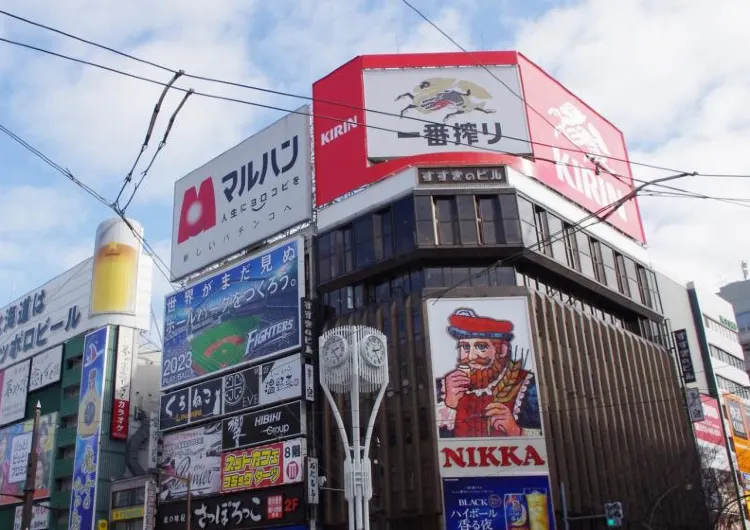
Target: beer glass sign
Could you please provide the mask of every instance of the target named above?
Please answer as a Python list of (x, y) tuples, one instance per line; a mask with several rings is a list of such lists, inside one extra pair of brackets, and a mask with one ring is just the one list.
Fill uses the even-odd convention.
[(141, 248), (140, 239), (143, 230), (139, 224), (129, 220), (130, 226), (120, 218), (112, 218), (101, 223), (97, 229), (92, 278), (92, 285), (90, 307), (90, 315), (114, 313), (135, 314), (139, 260)]

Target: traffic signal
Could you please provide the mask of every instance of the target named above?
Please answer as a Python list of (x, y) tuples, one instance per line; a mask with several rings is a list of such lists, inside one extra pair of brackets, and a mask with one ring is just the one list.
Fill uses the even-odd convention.
[(604, 505), (607, 527), (612, 528), (618, 528), (622, 526), (623, 516), (624, 518), (622, 503), (620, 502), (609, 502)]

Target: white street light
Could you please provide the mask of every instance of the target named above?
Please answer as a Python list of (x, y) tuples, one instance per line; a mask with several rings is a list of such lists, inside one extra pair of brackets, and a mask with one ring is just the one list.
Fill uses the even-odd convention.
[[(319, 339), (320, 369), (319, 381), (332, 410), (343, 446), (348, 450), (344, 461), (344, 493), (349, 509), (349, 529), (369, 530), (369, 503), (372, 496), (372, 479), (369, 452), (375, 420), (388, 384), (388, 362), (386, 336), (375, 328), (363, 326), (344, 326), (325, 331)], [(378, 391), (367, 425), (364, 446), (360, 445), (360, 394)], [(341, 414), (331, 392), (350, 394), (352, 422), (352, 446), (349, 441)]]

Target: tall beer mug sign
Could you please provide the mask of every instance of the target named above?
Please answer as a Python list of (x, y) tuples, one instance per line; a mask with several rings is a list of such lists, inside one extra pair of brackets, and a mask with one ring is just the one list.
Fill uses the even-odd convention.
[(97, 229), (92, 278), (90, 309), (90, 316), (111, 313), (135, 314), (139, 260), (141, 249), (140, 238), (143, 232), (142, 226), (134, 221), (128, 220), (133, 230), (121, 218), (112, 218), (101, 223)]

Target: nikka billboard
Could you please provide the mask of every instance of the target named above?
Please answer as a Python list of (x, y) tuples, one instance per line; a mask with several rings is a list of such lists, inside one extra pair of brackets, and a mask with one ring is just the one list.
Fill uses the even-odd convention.
[[(410, 167), (505, 165), (541, 182), (589, 212), (595, 212), (621, 198), (632, 189), (632, 176), (622, 133), (518, 52), (478, 52), (470, 55), (461, 53), (410, 54), (359, 56), (313, 84), (315, 104), (313, 125), (316, 175), (316, 206), (322, 206)], [(637, 203), (634, 198), (619, 209), (605, 221), (640, 242), (644, 237)], [(532, 154), (534, 163), (527, 160)]]

